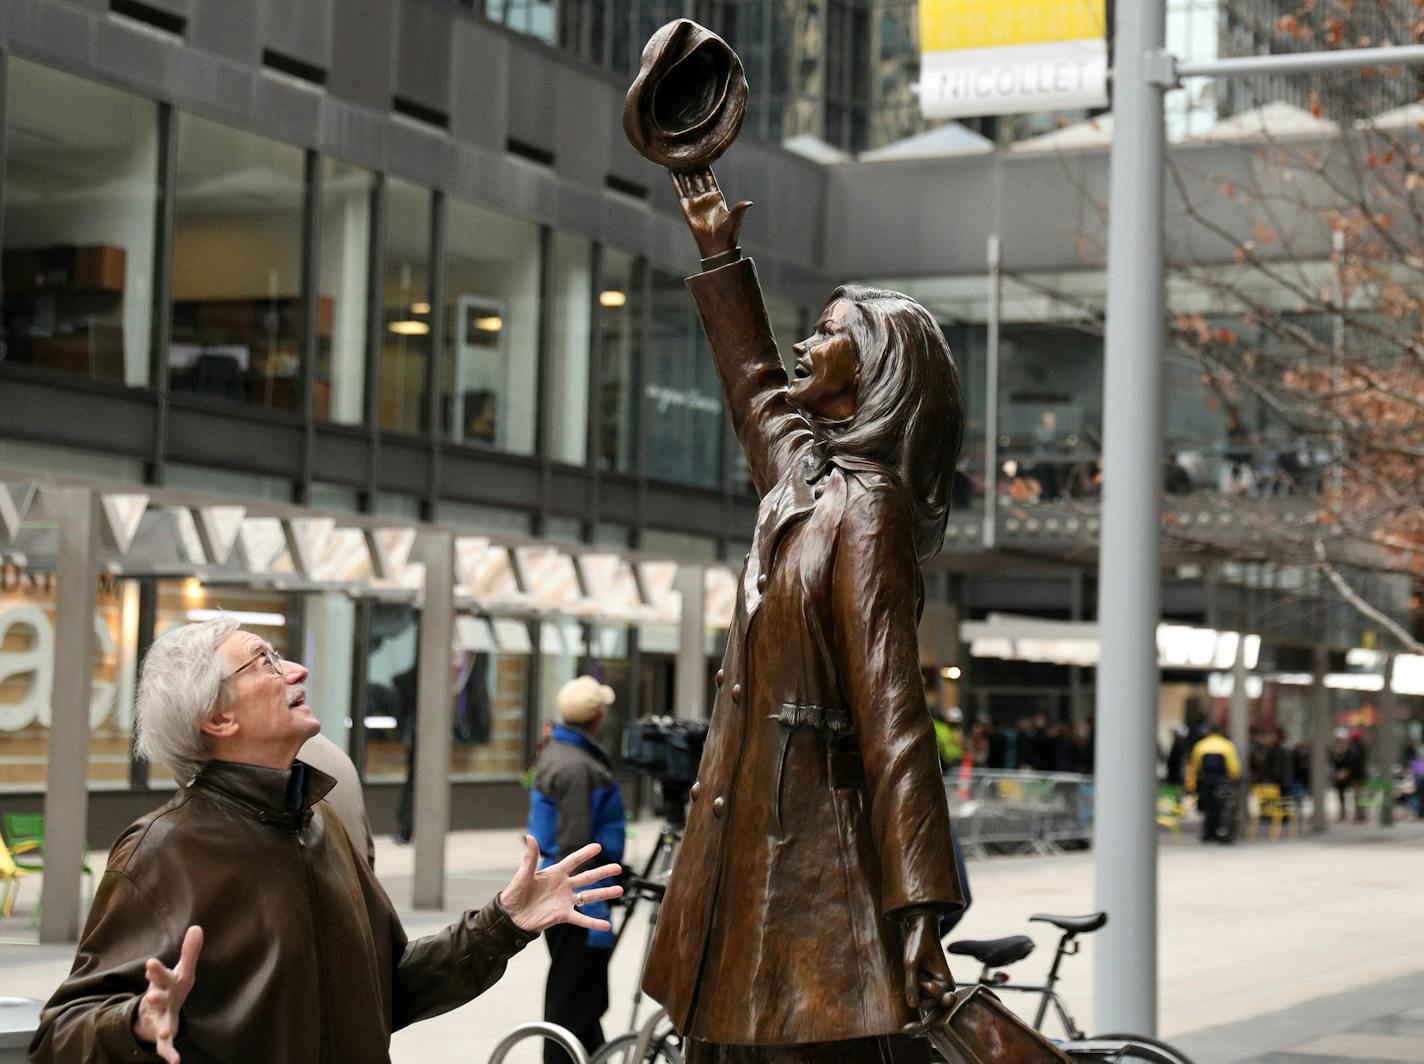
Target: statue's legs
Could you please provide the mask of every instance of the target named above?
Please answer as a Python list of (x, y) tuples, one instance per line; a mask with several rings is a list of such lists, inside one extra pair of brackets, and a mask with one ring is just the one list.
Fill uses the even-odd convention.
[(727, 1045), (690, 1039), (684, 1056), (687, 1064), (928, 1064), (930, 1059), (929, 1044), (925, 1039), (894, 1036), (881, 1036), (832, 1042), (774, 1046), (749, 1046)]

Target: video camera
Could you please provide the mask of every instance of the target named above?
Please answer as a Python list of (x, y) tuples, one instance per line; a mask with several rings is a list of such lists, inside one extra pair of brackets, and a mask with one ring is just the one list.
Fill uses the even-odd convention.
[(666, 717), (650, 717), (631, 722), (623, 732), (622, 755), (626, 763), (656, 781), (659, 797), (656, 812), (678, 826), (685, 824), (685, 812), (691, 786), (695, 782), (708, 730), (706, 722)]

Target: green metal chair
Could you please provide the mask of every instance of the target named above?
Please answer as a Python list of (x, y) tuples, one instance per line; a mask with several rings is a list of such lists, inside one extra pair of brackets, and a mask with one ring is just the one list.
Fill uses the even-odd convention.
[(1357, 797), (1357, 808), (1363, 812), (1377, 811), (1382, 810), (1386, 803), (1393, 800), (1393, 783), (1388, 777), (1374, 776), (1364, 783)]
[[(7, 914), (12, 909), (21, 877), (44, 872), (45, 827), (43, 813), (22, 813), (10, 811), (3, 815), (4, 835), (17, 875), (8, 878), (6, 885)], [(86, 908), (92, 903), (94, 888), (94, 874), (86, 858), (82, 866), (82, 874), (88, 877)], [(37, 903), (31, 916), (30, 927), (37, 927), (41, 905)]]

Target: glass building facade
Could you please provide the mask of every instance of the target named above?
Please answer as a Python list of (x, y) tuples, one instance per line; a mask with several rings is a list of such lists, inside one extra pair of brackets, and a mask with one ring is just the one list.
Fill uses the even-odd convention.
[[(538, 476), (534, 461), (621, 488), (651, 482), (715, 493), (750, 490), (734, 448), (705, 340), (675, 265), (478, 202), (402, 173), (375, 169), (12, 54), (3, 63), (3, 324), (0, 369), (68, 387), (116, 389), (203, 418), (261, 418), (262, 427), (386, 441), (386, 445), (501, 458), (520, 476)], [(313, 670), (312, 699), (369, 784), (403, 784), (411, 776), (419, 610), (402, 602), (182, 578), (105, 576), (98, 590), (88, 783), (95, 792), (174, 787), (164, 769), (133, 758), (133, 700), (142, 648), (171, 626), (224, 610)], [(618, 691), (614, 737), (632, 713), (672, 713), (675, 638), (657, 628), (529, 615), (461, 615), (452, 681), (455, 703), (451, 780), (512, 782), (522, 773), (559, 684), (589, 671)], [(361, 512), (479, 532), (687, 554), (685, 536), (643, 530), (637, 520), (597, 522), (509, 505), (462, 481), (451, 491), (393, 477), (373, 491), (341, 463), (327, 480), (306, 463), (285, 476), (249, 470), (240, 454), (215, 452), (202, 461), (141, 461), (8, 441), (0, 444), (0, 465), (113, 477), (221, 498), (305, 503), (320, 512)], [(54, 663), (55, 574), (0, 553), (0, 798), (45, 791)], [(788, 346), (808, 314), (795, 299), (770, 299)], [(699, 561), (742, 549), (741, 536), (695, 536)], [(535, 3), (529, 32), (542, 33)]]

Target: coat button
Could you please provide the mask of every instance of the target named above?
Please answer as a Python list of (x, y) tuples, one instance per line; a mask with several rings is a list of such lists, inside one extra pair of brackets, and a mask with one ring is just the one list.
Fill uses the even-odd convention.
[(725, 670), (720, 668), (716, 672), (714, 679), (715, 684), (720, 687), (724, 684), (725, 678)]
[(718, 817), (721, 817), (725, 808), (725, 800), (723, 796), (718, 796), (713, 800), (712, 807), (713, 814)]
[(731, 692), (731, 698), (734, 703), (739, 703), (742, 695), (742, 686), (739, 682), (733, 685)]
[(700, 792), (700, 781), (695, 781), (690, 788), (689, 795), (690, 800), (696, 801)]
[(766, 590), (768, 583), (768, 575), (764, 573), (757, 578), (757, 586), (758, 590), (763, 592)]

